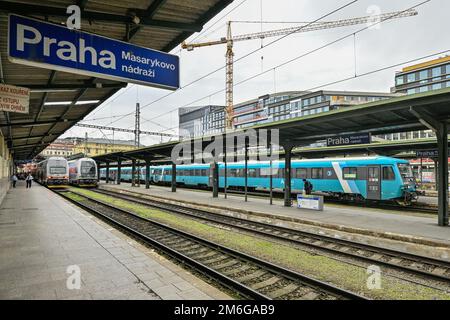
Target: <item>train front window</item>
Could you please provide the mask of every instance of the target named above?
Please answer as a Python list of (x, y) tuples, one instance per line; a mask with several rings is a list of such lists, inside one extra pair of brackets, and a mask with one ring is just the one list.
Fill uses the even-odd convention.
[(64, 167), (50, 167), (49, 172), (50, 170), (50, 174), (66, 174), (66, 168)]
[(95, 164), (92, 162), (85, 161), (81, 163), (81, 173), (83, 176), (94, 177), (95, 177), (96, 173)]
[(411, 166), (408, 164), (398, 164), (398, 167), (401, 175), (404, 181), (406, 181), (414, 178)]

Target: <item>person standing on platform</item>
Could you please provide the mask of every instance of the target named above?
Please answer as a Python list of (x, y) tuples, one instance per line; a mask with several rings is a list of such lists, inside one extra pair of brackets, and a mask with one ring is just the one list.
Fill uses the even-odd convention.
[(312, 183), (305, 179), (303, 179), (304, 187), (304, 193), (307, 195), (311, 195), (313, 188), (313, 187)]
[(31, 174), (30, 172), (26, 178), (26, 188), (31, 188), (33, 179), (34, 179), (32, 175)]
[(16, 188), (16, 184), (18, 180), (18, 176), (17, 178), (16, 174), (13, 174), (11, 178), (13, 188)]

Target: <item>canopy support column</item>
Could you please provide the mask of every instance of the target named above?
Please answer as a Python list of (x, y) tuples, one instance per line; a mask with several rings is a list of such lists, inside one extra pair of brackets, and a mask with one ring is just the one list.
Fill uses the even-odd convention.
[(108, 161), (106, 164), (106, 174), (105, 181), (107, 185), (109, 182), (110, 167), (110, 163)]
[(148, 189), (150, 188), (150, 160), (146, 159), (145, 162), (145, 188)]
[(177, 190), (176, 180), (177, 174), (177, 167), (175, 162), (172, 163), (171, 178), (171, 192), (174, 192), (174, 194)]
[(100, 177), (101, 173), (100, 162), (96, 162), (97, 170), (97, 182), (100, 182)]
[(440, 127), (437, 131), (438, 151), (438, 179), (437, 177), (438, 185), (438, 220), (439, 226), (449, 226), (448, 194), (448, 137), (447, 124), (442, 123)]
[(133, 158), (132, 163), (132, 176), (131, 174), (132, 187), (135, 187), (135, 176), (136, 166), (136, 162)]
[(244, 172), (245, 186), (245, 202), (248, 202), (248, 150), (249, 138), (247, 135), (245, 138), (244, 153), (245, 160), (244, 158), (245, 164)]
[(448, 193), (448, 124), (440, 121), (429, 116), (424, 110), (417, 107), (410, 107), (410, 112), (417, 117), (420, 122), (436, 133), (438, 148), (438, 158), (434, 165), (437, 166), (437, 176), (435, 178), (438, 190), (438, 222), (439, 226), (449, 226)]
[(217, 162), (213, 162), (211, 166), (211, 175), (213, 194), (213, 198), (218, 198), (219, 190), (219, 165)]
[(284, 184), (285, 182), (284, 190), (285, 188), (284, 197), (284, 206), (286, 207), (290, 207), (292, 206), (291, 193), (291, 164), (292, 152), (293, 146), (289, 145), (288, 145), (283, 146), (283, 147), (285, 151), (285, 158), (284, 179)]
[(120, 159), (116, 162), (118, 163), (117, 170), (117, 185), (120, 185), (121, 183), (121, 172), (122, 162)]

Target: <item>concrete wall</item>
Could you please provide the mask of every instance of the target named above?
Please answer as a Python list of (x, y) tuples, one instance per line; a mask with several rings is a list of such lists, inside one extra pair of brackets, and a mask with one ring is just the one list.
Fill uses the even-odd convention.
[(13, 166), (12, 157), (10, 151), (7, 146), (5, 140), (3, 136), (0, 131), (0, 204), (2, 203), (5, 196), (11, 185), (10, 181), (10, 177), (12, 174), (12, 164)]

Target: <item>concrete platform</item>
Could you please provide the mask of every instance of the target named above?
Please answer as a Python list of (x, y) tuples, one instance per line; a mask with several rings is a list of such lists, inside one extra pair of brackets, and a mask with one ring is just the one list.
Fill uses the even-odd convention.
[[(213, 209), (217, 209), (219, 213), (234, 215), (290, 227), (312, 230), (319, 233), (327, 233), (336, 237), (343, 237), (377, 245), (382, 245), (419, 254), (423, 253), (444, 259), (450, 259), (450, 228), (437, 226), (437, 217), (429, 215), (406, 211), (395, 211), (330, 204), (325, 204), (325, 210), (321, 212), (282, 207), (282, 199), (274, 199), (274, 205), (270, 206), (267, 199), (252, 196), (247, 203), (242, 196), (229, 194), (226, 200), (222, 193), (218, 198), (214, 199), (211, 192), (188, 189), (178, 188), (176, 193), (172, 193), (169, 187), (152, 186), (148, 191), (143, 185), (139, 187), (132, 187), (128, 182), (120, 185), (101, 183), (101, 188), (121, 189), (127, 191), (181, 202), (195, 206), (207, 206)], [(431, 251), (438, 248), (443, 250)]]
[[(169, 261), (116, 230), (84, 211), (76, 207), (45, 188), (36, 184), (29, 190), (25, 189), (24, 182), (19, 182), (17, 188), (9, 190), (0, 208), (0, 299), (143, 299), (147, 300), (164, 299), (229, 299), (228, 296)], [(79, 269), (81, 282), (79, 289), (72, 289), (77, 283), (75, 277)], [(68, 289), (68, 281), (72, 288)]]

